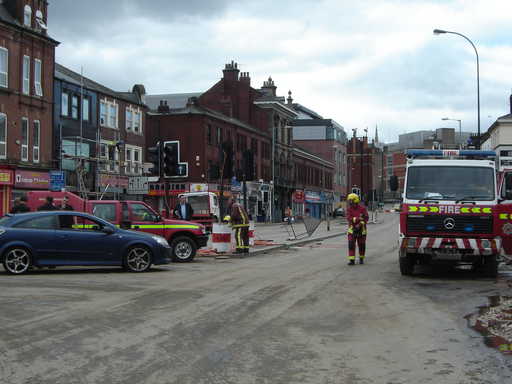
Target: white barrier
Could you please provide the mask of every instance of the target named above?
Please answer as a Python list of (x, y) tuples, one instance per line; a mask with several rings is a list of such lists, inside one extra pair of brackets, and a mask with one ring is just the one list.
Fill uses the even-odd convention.
[(221, 253), (226, 253), (231, 251), (231, 240), (232, 236), (231, 235), (232, 231), (229, 225), (223, 224), (214, 223), (212, 231), (212, 242), (213, 248), (216, 252)]
[(249, 246), (252, 247), (254, 246), (255, 242), (255, 224), (253, 220), (250, 221), (249, 230)]

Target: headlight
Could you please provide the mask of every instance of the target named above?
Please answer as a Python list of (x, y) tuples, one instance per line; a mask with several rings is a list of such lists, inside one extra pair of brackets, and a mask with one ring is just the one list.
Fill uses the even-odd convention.
[(163, 246), (169, 247), (169, 245), (166, 239), (160, 236), (152, 236), (153, 239), (158, 243)]

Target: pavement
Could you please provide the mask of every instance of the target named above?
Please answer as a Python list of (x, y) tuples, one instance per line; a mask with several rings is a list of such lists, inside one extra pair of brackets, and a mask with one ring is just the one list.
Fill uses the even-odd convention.
[[(311, 236), (308, 236), (303, 222), (296, 223), (291, 226), (284, 223), (255, 223), (255, 244), (250, 250), (249, 256), (267, 253), (287, 248), (325, 240), (332, 238), (345, 236), (347, 229), (346, 218), (336, 218), (330, 220), (329, 224), (323, 220)], [(198, 251), (198, 256), (215, 257), (229, 257), (233, 255), (229, 254), (219, 254), (214, 251), (210, 241), (208, 246)], [(378, 217), (375, 223), (370, 221), (370, 226), (380, 223), (385, 216), (393, 213), (379, 213), (380, 220)]]

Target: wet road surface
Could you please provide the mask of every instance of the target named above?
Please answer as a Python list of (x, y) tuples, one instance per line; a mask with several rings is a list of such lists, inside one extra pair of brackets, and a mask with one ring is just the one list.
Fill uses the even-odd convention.
[(242, 259), (217, 260), (204, 257), (191, 264), (172, 264), (144, 274), (128, 274), (115, 269), (63, 269), (36, 271), (24, 276), (8, 276), (0, 271), (0, 383), (180, 383), (505, 383), (512, 382), (512, 362), (510, 357), (486, 346), (480, 334), (468, 328), (464, 316), (487, 304), (487, 296), (512, 295), (506, 273), (498, 279), (483, 279), (468, 270), (433, 274), (425, 269), (413, 277), (400, 277), (396, 250), (397, 214), (386, 214), (383, 223), (369, 227), (367, 265), (350, 267), (345, 264), (346, 240), (341, 238), (270, 254)]

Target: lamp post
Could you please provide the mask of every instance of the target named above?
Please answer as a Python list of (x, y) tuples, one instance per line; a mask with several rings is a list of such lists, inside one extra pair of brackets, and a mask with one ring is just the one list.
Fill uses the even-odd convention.
[(457, 121), (459, 125), (459, 136), (460, 146), (462, 146), (462, 142), (461, 127), (461, 119), (455, 119), (444, 117), (446, 118), (442, 118), (443, 121)]
[(474, 50), (476, 55), (477, 73), (477, 100), (478, 120), (477, 143), (477, 149), (480, 149), (480, 102), (479, 79), (479, 57), (478, 52), (474, 44), (469, 38), (462, 34), (457, 32), (438, 29), (433, 30), (434, 35), (445, 34), (454, 34), (462, 37), (470, 43)]

